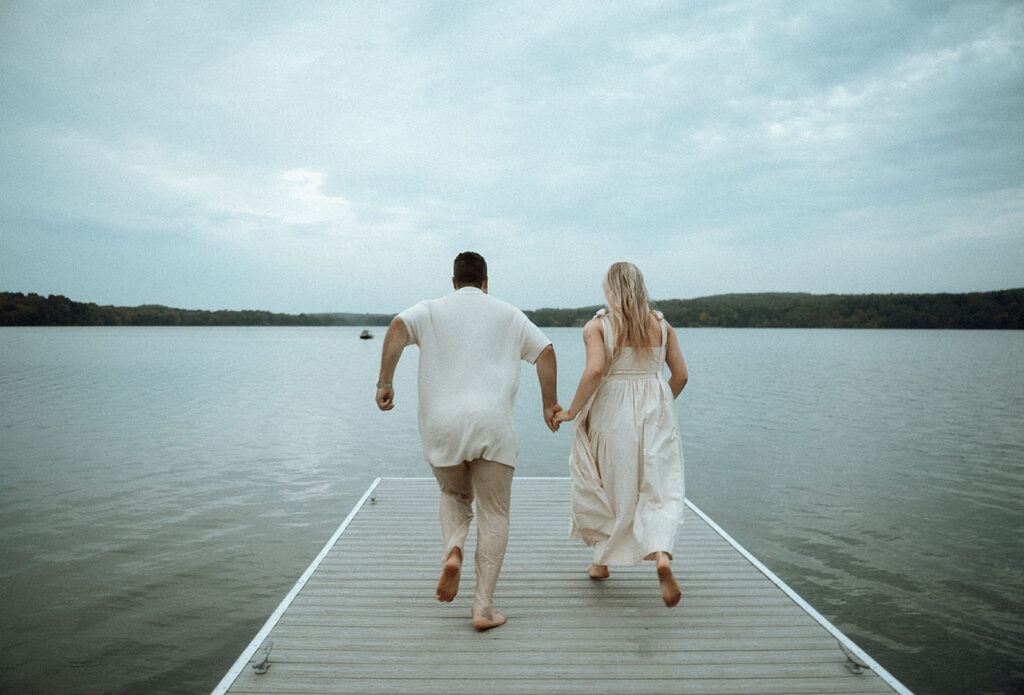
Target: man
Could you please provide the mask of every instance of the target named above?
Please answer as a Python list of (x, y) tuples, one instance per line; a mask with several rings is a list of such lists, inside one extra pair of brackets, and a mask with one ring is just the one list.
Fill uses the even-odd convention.
[(419, 345), (418, 389), (419, 399), (418, 422), (424, 456), (433, 471), (441, 490), (440, 513), (444, 547), (442, 571), (436, 592), (439, 601), (452, 602), (458, 590), (465, 541), (473, 515), (472, 502), (477, 504), (476, 588), (472, 611), (473, 627), (484, 630), (504, 624), (507, 617), (493, 610), (493, 595), (508, 541), (510, 492), (515, 459), (518, 453), (514, 421), (514, 405), (522, 360), (535, 364), (542, 394), (543, 417), (554, 432), (553, 416), (561, 409), (556, 400), (556, 362), (553, 347), (540, 330), (517, 308), (489, 296), (486, 261), (476, 252), (463, 252), (454, 259), (453, 294), (440, 299), (424, 301), (400, 313), (391, 323), (384, 340), (375, 402), (383, 412), (394, 408), (393, 375), (405, 345)]

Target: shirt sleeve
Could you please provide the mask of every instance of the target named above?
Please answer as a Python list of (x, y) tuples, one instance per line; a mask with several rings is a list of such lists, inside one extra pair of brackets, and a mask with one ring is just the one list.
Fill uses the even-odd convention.
[(422, 330), (429, 318), (429, 310), (425, 301), (417, 304), (409, 308), (398, 314), (398, 318), (402, 320), (407, 330), (408, 337), (406, 345), (419, 345), (420, 338)]
[(522, 326), (520, 332), (520, 345), (521, 359), (533, 365), (540, 354), (551, 342), (538, 327), (534, 324), (524, 315), (522, 315)]

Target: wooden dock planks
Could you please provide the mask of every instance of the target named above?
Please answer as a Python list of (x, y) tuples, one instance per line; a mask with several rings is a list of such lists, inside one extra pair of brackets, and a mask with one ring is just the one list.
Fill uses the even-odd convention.
[[(585, 576), (590, 550), (568, 539), (569, 480), (558, 478), (518, 478), (514, 481), (510, 541), (494, 604), (510, 618), (506, 625), (481, 634), (469, 624), (473, 589), (472, 556), (475, 532), (471, 530), (459, 595), (452, 604), (439, 604), (433, 596), (441, 559), (437, 484), (431, 479), (382, 479), (374, 484), (214, 691), (219, 693), (624, 693), (850, 693), (909, 692), (691, 504), (678, 541), (673, 566), (684, 596), (678, 608), (664, 607), (652, 563), (613, 571), (610, 580), (594, 581)], [(257, 675), (248, 662), (270, 640), (270, 670)], [(850, 672), (840, 641), (873, 668), (858, 675)]]

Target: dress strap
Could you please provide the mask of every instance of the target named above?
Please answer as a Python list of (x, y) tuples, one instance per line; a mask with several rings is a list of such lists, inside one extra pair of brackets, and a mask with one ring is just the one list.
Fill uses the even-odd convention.
[(601, 320), (604, 339), (604, 343), (608, 356), (614, 353), (614, 341), (612, 321), (606, 310), (602, 308), (595, 314), (595, 318), (599, 318)]
[(661, 330), (661, 338), (660, 347), (663, 348), (667, 346), (666, 340), (667, 336), (667, 329), (665, 320), (662, 312), (657, 310), (652, 310), (652, 312), (656, 317), (658, 319)]

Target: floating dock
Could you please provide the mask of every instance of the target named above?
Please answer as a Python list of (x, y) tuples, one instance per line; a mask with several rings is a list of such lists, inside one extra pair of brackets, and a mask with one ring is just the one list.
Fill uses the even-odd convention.
[(442, 552), (436, 481), (429, 479), (385, 478), (376, 480), (215, 689), (213, 694), (476, 693), (910, 693), (900, 683), (689, 502), (672, 565), (683, 594), (678, 608), (665, 608), (652, 563), (612, 571), (612, 578), (595, 582), (586, 575), (591, 551), (568, 538), (570, 484), (568, 478), (516, 478), (513, 484), (510, 541), (495, 597), (495, 607), (509, 617), (506, 625), (481, 633), (471, 627), (474, 531), (470, 531), (459, 594), (449, 605), (434, 599)]

